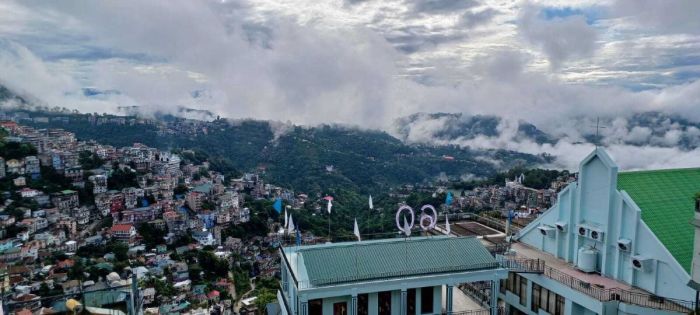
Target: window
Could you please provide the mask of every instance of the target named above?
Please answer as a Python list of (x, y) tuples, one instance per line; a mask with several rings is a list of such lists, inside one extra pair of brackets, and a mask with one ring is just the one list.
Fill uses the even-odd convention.
[(552, 291), (533, 283), (532, 294), (532, 300), (531, 309), (533, 312), (537, 312), (541, 309), (551, 314), (556, 315), (560, 315), (564, 313), (564, 307), (565, 299), (561, 296)]
[(540, 306), (540, 293), (541, 287), (537, 284), (533, 283), (532, 290), (532, 296), (531, 309), (533, 312), (537, 312), (539, 310)]
[(308, 303), (308, 314), (311, 315), (322, 315), (322, 299), (316, 299), (314, 300), (310, 300)]
[(333, 315), (347, 315), (347, 304), (348, 303), (344, 302), (333, 303)]
[(369, 314), (368, 305), (368, 294), (359, 294), (357, 298), (357, 306), (358, 310), (357, 313), (359, 315), (367, 315)]
[(527, 286), (528, 282), (527, 279), (515, 273), (510, 272), (508, 276), (506, 283), (506, 289), (519, 297), (519, 303), (522, 305), (526, 305), (527, 301)]
[(416, 315), (416, 289), (408, 289), (407, 292), (407, 315)]
[(556, 302), (555, 315), (564, 314), (565, 302), (564, 298), (562, 296), (558, 295), (556, 295)]
[(421, 314), (426, 314), (433, 313), (434, 295), (434, 287), (423, 287), (425, 288), (421, 288)]
[(520, 299), (520, 304), (522, 305), (526, 305), (527, 301), (527, 285), (528, 281), (524, 278), (519, 276), (518, 278), (519, 282), (519, 286), (518, 291), (517, 293)]
[(389, 291), (384, 291), (386, 292), (382, 292), (378, 293), (378, 315), (391, 315), (391, 292)]

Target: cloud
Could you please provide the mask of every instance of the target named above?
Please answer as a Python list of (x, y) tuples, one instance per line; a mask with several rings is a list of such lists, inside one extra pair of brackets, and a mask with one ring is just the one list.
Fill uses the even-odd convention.
[(447, 13), (454, 14), (454, 12), (465, 9), (468, 9), (479, 5), (479, 2), (472, 0), (411, 0), (406, 2), (411, 4), (414, 12), (421, 13)]
[(546, 19), (542, 16), (540, 8), (532, 6), (526, 6), (521, 13), (518, 21), (520, 34), (529, 42), (539, 48), (546, 54), (551, 65), (556, 68), (560, 66), (564, 62), (572, 58), (581, 58), (590, 57), (595, 52), (598, 35), (596, 31), (592, 26), (587, 24), (585, 16), (581, 15), (571, 15)]
[[(556, 137), (569, 139), (558, 146), (535, 146), (530, 152), (566, 153), (566, 144), (579, 148), (576, 142), (589, 139), (593, 116), (618, 117), (615, 135), (606, 136), (606, 146), (628, 146), (635, 143), (662, 148), (692, 144), (691, 128), (677, 130), (671, 125), (631, 125), (628, 120), (638, 112), (654, 111), (682, 115), (690, 120), (700, 120), (700, 37), (690, 14), (696, 3), (683, 2), (669, 11), (679, 22), (672, 26), (656, 5), (646, 1), (637, 9), (625, 1), (612, 4), (583, 1), (563, 3), (547, 1), (517, 2), (366, 0), (320, 2), (311, 0), (202, 1), (40, 2), (31, 0), (0, 2), (0, 19), (0, 80), (12, 89), (31, 95), (51, 106), (62, 106), (89, 111), (116, 111), (118, 107), (138, 105), (147, 112), (172, 111), (185, 107), (204, 109), (225, 117), (280, 120), (300, 124), (340, 123), (389, 130), (394, 119), (419, 112), (443, 112), (502, 116), (511, 121), (528, 120)], [(494, 139), (472, 139), (475, 145), (515, 147), (507, 136)], [(415, 141), (431, 140), (435, 122), (426, 120), (424, 128), (409, 136)], [(85, 87), (119, 92), (85, 96)]]
[(485, 24), (491, 21), (498, 13), (498, 11), (490, 8), (486, 8), (484, 9), (475, 11), (471, 10), (464, 13), (461, 18), (461, 24), (465, 26), (465, 27), (469, 29), (477, 27)]

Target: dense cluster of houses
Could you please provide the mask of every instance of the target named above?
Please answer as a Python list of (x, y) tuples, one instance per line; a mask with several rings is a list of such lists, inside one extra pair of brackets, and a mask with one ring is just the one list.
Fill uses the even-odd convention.
[[(58, 129), (35, 129), (9, 120), (0, 122), (0, 127), (9, 133), (2, 141), (29, 144), (37, 151), (23, 157), (8, 159), (0, 156), (0, 182), (5, 183), (0, 210), (0, 267), (5, 275), (2, 282), (3, 304), (17, 306), (10, 311), (38, 314), (56, 311), (60, 306), (42, 304), (42, 294), (69, 294), (92, 288), (107, 288), (129, 284), (132, 274), (139, 279), (144, 305), (157, 302), (163, 305), (155, 311), (169, 313), (183, 311), (198, 303), (217, 303), (230, 308), (233, 278), (224, 277), (213, 283), (193, 281), (186, 262), (181, 257), (188, 252), (206, 249), (228, 262), (231, 267), (247, 263), (256, 265), (255, 275), (273, 276), (277, 269), (277, 257), (269, 251), (280, 243), (277, 234), (246, 239), (222, 236), (225, 229), (251, 220), (252, 213), (245, 203), (245, 198), (288, 198), (291, 205), (298, 202), (292, 192), (263, 182), (258, 174), (245, 174), (242, 178), (227, 179), (221, 174), (210, 169), (206, 161), (198, 166), (186, 162), (179, 155), (140, 144), (119, 148), (90, 141), (78, 141), (73, 133)], [(119, 256), (110, 251), (97, 258), (74, 254), (85, 248), (100, 248), (116, 242), (127, 248), (127, 268), (119, 268)], [(146, 223), (165, 232), (163, 243), (154, 248), (147, 248), (138, 229)], [(151, 277), (163, 280), (176, 291), (173, 296), (159, 297), (156, 288), (146, 285)], [(71, 185), (57, 190), (46, 186), (46, 170), (62, 175)], [(192, 239), (189, 243), (173, 246), (184, 238)], [(130, 181), (114, 183), (114, 175)], [(83, 159), (99, 161), (98, 165), (84, 163)], [(76, 264), (83, 266), (76, 274)]]

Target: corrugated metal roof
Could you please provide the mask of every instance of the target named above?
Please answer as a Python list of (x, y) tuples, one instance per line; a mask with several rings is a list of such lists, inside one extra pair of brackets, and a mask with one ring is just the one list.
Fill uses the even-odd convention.
[(626, 191), (641, 210), (641, 218), (685, 270), (690, 273), (693, 253), (694, 235), (694, 228), (690, 223), (694, 215), (694, 195), (700, 191), (700, 168), (692, 169), (677, 169), (631, 172), (618, 173), (618, 189)]
[(304, 262), (310, 283), (315, 286), (361, 281), (442, 273), (497, 268), (497, 263), (488, 251), (477, 238), (434, 237), (430, 238), (402, 239), (336, 244), (328, 246), (304, 248), (299, 250)]

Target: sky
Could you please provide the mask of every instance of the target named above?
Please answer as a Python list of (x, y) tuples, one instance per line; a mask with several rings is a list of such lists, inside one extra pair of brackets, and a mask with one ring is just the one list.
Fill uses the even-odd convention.
[(171, 111), (181, 107), (204, 109), (225, 117), (265, 119), (309, 125), (332, 123), (391, 130), (397, 118), (420, 112), (441, 112), (498, 115), (511, 120), (526, 120), (547, 131), (559, 130), (572, 118), (603, 116), (623, 119), (637, 112), (654, 111), (680, 115), (691, 120), (700, 120), (700, 51), (700, 0), (597, 0), (537, 0), (523, 1), (493, 0), (275, 0), (201, 1), (179, 0), (157, 1), (4, 1), (0, 3), (0, 83), (49, 106), (65, 107), (86, 112), (117, 112), (119, 107), (140, 106), (144, 112)]

